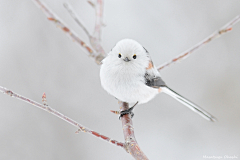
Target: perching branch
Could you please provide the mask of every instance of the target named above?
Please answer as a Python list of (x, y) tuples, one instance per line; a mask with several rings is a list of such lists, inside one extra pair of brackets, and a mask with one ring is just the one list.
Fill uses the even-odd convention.
[(239, 22), (240, 20), (240, 15), (239, 15), (236, 17), (231, 21), (225, 25), (220, 29), (216, 31), (206, 38), (191, 48), (184, 52), (179, 55), (173, 59), (157, 67), (159, 71), (174, 63), (178, 62), (183, 59), (187, 58), (190, 54), (206, 44), (213, 40), (218, 38), (225, 33), (232, 30), (232, 26)]
[[(129, 154), (130, 153), (135, 159), (140, 160), (148, 160), (148, 159), (144, 153), (141, 150), (136, 140), (134, 133), (133, 123), (132, 122), (131, 115), (127, 114), (125, 114), (121, 119), (123, 128), (123, 132), (125, 140), (125, 148)], [(129, 104), (124, 102), (119, 102), (120, 106), (120, 111), (123, 111), (129, 109)]]
[(78, 130), (83, 132), (91, 134), (94, 136), (104, 140), (122, 148), (124, 148), (124, 144), (115, 140), (113, 140), (110, 138), (94, 131), (85, 127), (84, 126), (80, 124), (68, 117), (57, 111), (53, 109), (49, 106), (46, 103), (46, 95), (43, 95), (42, 100), (43, 100), (43, 104), (41, 104), (30, 99), (22, 96), (12, 91), (7, 89), (0, 86), (0, 90), (1, 92), (10, 96), (18, 99), (37, 107), (52, 114), (57, 117), (61, 119), (78, 128)]

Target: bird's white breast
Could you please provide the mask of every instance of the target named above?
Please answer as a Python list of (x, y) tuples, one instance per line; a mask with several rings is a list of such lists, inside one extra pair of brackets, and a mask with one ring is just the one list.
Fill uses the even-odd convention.
[(114, 66), (106, 60), (102, 65), (101, 67), (100, 74), (101, 83), (103, 88), (110, 94), (117, 98), (118, 100), (130, 103), (136, 103), (137, 101), (140, 103), (145, 103), (152, 99), (158, 92), (158, 90), (147, 86), (144, 79), (145, 71), (138, 68), (130, 65), (130, 63), (126, 63), (126, 65)]

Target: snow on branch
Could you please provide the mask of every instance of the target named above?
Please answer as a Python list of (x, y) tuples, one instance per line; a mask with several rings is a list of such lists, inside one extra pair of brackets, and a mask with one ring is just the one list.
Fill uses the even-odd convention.
[(157, 67), (158, 69), (158, 71), (160, 71), (164, 68), (165, 68), (170, 65), (180, 61), (181, 60), (187, 58), (190, 54), (206, 44), (212, 41), (213, 40), (218, 38), (225, 33), (232, 30), (233, 25), (234, 25), (240, 21), (240, 15), (238, 15), (231, 21), (225, 25), (219, 30), (216, 31), (206, 38), (192, 47), (186, 51), (185, 51), (171, 60)]

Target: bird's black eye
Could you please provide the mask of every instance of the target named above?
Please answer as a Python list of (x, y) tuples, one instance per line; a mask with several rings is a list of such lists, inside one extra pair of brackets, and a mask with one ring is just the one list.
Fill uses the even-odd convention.
[(137, 56), (136, 55), (135, 53), (133, 56), (133, 57), (135, 60)]
[(121, 54), (119, 52), (118, 57), (121, 58)]

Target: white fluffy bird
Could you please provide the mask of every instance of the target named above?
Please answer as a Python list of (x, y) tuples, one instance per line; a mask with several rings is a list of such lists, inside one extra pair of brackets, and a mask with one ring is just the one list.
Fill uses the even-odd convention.
[(195, 104), (191, 102), (174, 91), (168, 87), (165, 83), (161, 78), (159, 73), (153, 63), (148, 52), (144, 47), (134, 40), (130, 39), (123, 39), (117, 43), (115, 47), (109, 52), (106, 58), (102, 60), (102, 66), (101, 64), (100, 74), (101, 84), (104, 89), (110, 94), (117, 98), (118, 100), (129, 103), (135, 103), (135, 105), (128, 110), (122, 111), (120, 117), (125, 114), (130, 114), (133, 116), (132, 110), (137, 103), (145, 103), (149, 101), (155, 97), (158, 93), (163, 92), (169, 95), (183, 104), (206, 119), (210, 121), (215, 121), (215, 118), (210, 114), (205, 111)]

